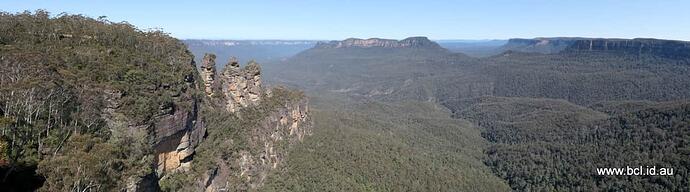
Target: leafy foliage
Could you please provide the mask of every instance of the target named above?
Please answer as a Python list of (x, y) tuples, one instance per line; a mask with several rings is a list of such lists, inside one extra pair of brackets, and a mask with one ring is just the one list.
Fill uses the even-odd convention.
[[(139, 151), (142, 149), (147, 149), (147, 143), (145, 137), (137, 139), (133, 138), (127, 138), (111, 139), (109, 143), (101, 138), (90, 135), (71, 135), (63, 149), (53, 157), (40, 162), (38, 172), (46, 178), (45, 185), (40, 189), (44, 191), (102, 191), (114, 189), (125, 189), (131, 176), (136, 176), (145, 175), (151, 172), (149, 164), (152, 160), (150, 156), (146, 157), (149, 151)], [(132, 161), (140, 158), (150, 158), (144, 161)]]
[[(53, 191), (86, 190), (95, 191), (124, 189), (127, 177), (140, 177), (151, 172), (150, 139), (146, 130), (128, 130), (131, 125), (146, 127), (150, 125), (153, 118), (166, 108), (173, 106), (177, 108), (190, 108), (195, 93), (191, 89), (195, 73), (191, 55), (182, 43), (160, 31), (142, 31), (125, 22), (115, 23), (102, 18), (94, 19), (79, 15), (60, 14), (51, 18), (48, 12), (40, 10), (34, 13), (28, 12), (13, 14), (0, 12), (0, 109), (2, 138), (7, 144), (6, 153), (9, 164), (6, 174), (12, 177), (13, 171), (25, 167), (34, 167), (38, 164), (41, 177), (46, 177), (44, 190)], [(40, 181), (25, 186), (41, 186)], [(74, 164), (75, 160), (85, 164)]]
[[(483, 127), (482, 136), (493, 144), (486, 151), (487, 157), (485, 161), (497, 175), (507, 180), (513, 189), (518, 191), (565, 190), (590, 191), (594, 190), (615, 191), (686, 191), (689, 181), (683, 176), (688, 174), (690, 163), (687, 159), (690, 127), (689, 103), (660, 103), (623, 112), (611, 113), (611, 116), (563, 101), (525, 98), (482, 98), (469, 101), (452, 102), (445, 104), (453, 109), (457, 117), (470, 119)], [(674, 176), (598, 176), (595, 168), (621, 167), (652, 166), (674, 168)]]
[[(235, 160), (240, 158), (239, 151), (248, 151), (254, 153), (258, 152), (249, 143), (248, 139), (254, 136), (251, 131), (260, 127), (260, 122), (270, 115), (273, 112), (289, 103), (301, 100), (305, 97), (302, 92), (285, 89), (285, 88), (278, 87), (272, 89), (270, 98), (264, 94), (259, 105), (243, 108), (238, 112), (230, 113), (224, 107), (216, 106), (212, 103), (204, 103), (201, 113), (205, 115), (203, 120), (207, 128), (207, 136), (204, 140), (196, 149), (191, 171), (162, 178), (160, 182), (162, 191), (193, 191), (206, 187), (198, 183), (199, 179), (221, 166), (227, 167), (237, 173), (230, 174), (236, 177), (226, 178), (234, 190), (244, 190), (239, 175), (239, 166)], [(287, 145), (278, 143), (274, 150), (279, 151), (287, 151)]]

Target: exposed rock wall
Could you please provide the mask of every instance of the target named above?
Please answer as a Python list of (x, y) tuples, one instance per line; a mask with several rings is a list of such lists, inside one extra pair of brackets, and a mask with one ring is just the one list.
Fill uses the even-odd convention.
[(596, 38), (579, 38), (558, 37), (554, 38), (517, 39), (510, 39), (507, 44), (500, 48), (504, 51), (512, 50), (522, 52), (557, 53), (564, 51), (575, 52), (608, 52), (621, 53), (635, 55), (651, 55), (675, 59), (685, 59), (690, 58), (690, 42), (670, 40), (652, 39), (646, 39), (642, 38), (630, 39)]
[(425, 37), (410, 37), (399, 41), (390, 39), (386, 39), (374, 38), (366, 39), (350, 38), (342, 41), (338, 41), (322, 42), (317, 43), (316, 48), (344, 48), (355, 47), (364, 48), (373, 47), (396, 48), (431, 48), (444, 49), (441, 46)]
[[(301, 100), (292, 101), (272, 112), (255, 127), (248, 131), (251, 136), (248, 141), (248, 146), (250, 150), (239, 151), (239, 157), (231, 162), (240, 168), (234, 172), (226, 165), (222, 163), (215, 169), (208, 172), (204, 177), (203, 182), (205, 185), (204, 190), (209, 192), (222, 191), (233, 191), (238, 190), (243, 191), (256, 189), (262, 186), (270, 172), (275, 169), (283, 163), (287, 154), (287, 148), (293, 144), (300, 142), (307, 136), (312, 134), (312, 124), (309, 115), (308, 103), (306, 99), (299, 99)], [(233, 179), (239, 181), (238, 183), (228, 182)]]
[(250, 106), (255, 106), (259, 104), (262, 92), (260, 68), (258, 64), (252, 61), (244, 69), (240, 68), (236, 58), (232, 58), (226, 66), (222, 75), (222, 91), (225, 96), (225, 107), (230, 112), (235, 112), (244, 107)]
[(215, 62), (216, 56), (212, 54), (205, 54), (200, 67), (200, 75), (205, 87), (204, 88), (206, 95), (210, 97), (213, 96), (214, 92), (213, 90), (215, 81), (216, 71)]
[(157, 175), (162, 176), (168, 173), (182, 169), (183, 170), (190, 168), (195, 148), (199, 144), (203, 138), (205, 133), (205, 128), (199, 117), (196, 101), (191, 111), (177, 111), (171, 115), (167, 115), (159, 119), (156, 128), (157, 143), (154, 149), (157, 155), (156, 159), (157, 167)]
[[(202, 141), (206, 131), (199, 113), (199, 99), (191, 94), (178, 95), (180, 103), (167, 106), (161, 109), (162, 114), (154, 118), (153, 128), (156, 171), (158, 177), (162, 177), (172, 172), (189, 168), (191, 165), (195, 148)], [(195, 83), (192, 79), (189, 83), (191, 89), (198, 90)]]
[[(296, 98), (284, 95), (286, 100), (279, 103), (286, 103), (281, 106), (272, 105), (265, 116), (257, 120), (258, 124), (246, 130), (247, 142), (243, 144), (245, 150), (234, 152), (235, 156), (231, 158), (222, 158), (214, 159), (216, 166), (203, 175), (197, 182), (203, 191), (241, 191), (256, 189), (262, 185), (270, 171), (277, 168), (284, 160), (287, 152), (287, 147), (295, 143), (303, 140), (306, 136), (311, 134), (311, 121), (308, 114), (308, 104), (306, 98), (302, 97)], [(242, 69), (235, 58), (231, 58), (220, 76), (220, 85), (219, 94), (223, 96), (220, 102), (216, 102), (229, 113), (242, 116), (242, 108), (261, 106), (264, 99), (274, 100), (279, 98), (274, 96), (272, 89), (264, 90), (262, 87), (260, 66), (254, 62), (250, 62)], [(170, 160), (171, 167), (177, 166), (178, 161)], [(180, 159), (181, 155), (176, 158), (172, 153), (169, 159)], [(286, 93), (290, 91), (278, 88), (276, 90)], [(213, 83), (205, 82), (204, 86), (212, 86)], [(184, 141), (184, 135), (179, 139)], [(265, 103), (263, 107), (270, 106)], [(227, 141), (233, 143), (232, 139)], [(200, 70), (207, 70), (205, 67)]]
[(575, 41), (568, 49), (574, 51), (609, 51), (618, 52), (626, 54), (641, 55), (645, 54), (676, 59), (685, 59), (690, 58), (690, 42), (669, 40), (651, 39), (643, 39), (639, 38), (637, 39), (588, 39)]
[[(156, 191), (158, 186), (157, 182), (159, 178), (176, 171), (188, 169), (191, 165), (196, 146), (200, 144), (206, 132), (205, 127), (202, 121), (199, 112), (199, 103), (200, 99), (195, 96), (196, 91), (199, 90), (195, 80), (195, 74), (188, 74), (183, 81), (185, 89), (177, 92), (172, 95), (172, 102), (158, 106), (158, 112), (152, 116), (150, 121), (142, 122), (137, 122), (126, 118), (120, 111), (122, 104), (123, 93), (116, 91), (106, 90), (105, 96), (106, 106), (103, 111), (103, 117), (108, 125), (115, 131), (124, 130), (123, 134), (134, 135), (138, 131), (145, 130), (152, 145), (153, 153), (153, 169), (155, 171), (141, 178), (130, 178), (129, 185), (126, 191)], [(156, 89), (167, 89), (167, 85), (162, 85)], [(190, 65), (195, 66), (194, 62), (190, 60)]]

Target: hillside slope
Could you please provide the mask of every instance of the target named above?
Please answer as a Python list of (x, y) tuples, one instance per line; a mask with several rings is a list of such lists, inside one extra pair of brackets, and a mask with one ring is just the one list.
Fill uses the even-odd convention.
[[(420, 101), (440, 101), (490, 95), (512, 97), (526, 97), (564, 99), (579, 104), (586, 105), (606, 100), (640, 100), (667, 101), (690, 98), (690, 77), (686, 75), (690, 68), (690, 57), (677, 58), (659, 55), (654, 51), (630, 54), (624, 51), (615, 51), (613, 44), (610, 50), (574, 50), (548, 54), (516, 52), (512, 51), (486, 58), (471, 58), (461, 54), (455, 54), (434, 46), (396, 47), (391, 40), (383, 42), (370, 42), (364, 46), (342, 46), (358, 43), (348, 42), (332, 42), (327, 46), (316, 46), (285, 61), (266, 65), (266, 72), (270, 75), (269, 82), (289, 85), (311, 90), (321, 90), (344, 93), (352, 96), (392, 101), (410, 99)], [(643, 40), (646, 44), (665, 45), (666, 40), (655, 43), (651, 40)], [(579, 39), (569, 39), (567, 47), (573, 46)], [(435, 44), (428, 40), (424, 45)], [(663, 50), (674, 48), (657, 48)]]
[[(0, 188), (4, 191), (197, 191), (249, 190), (259, 188), (268, 174), (282, 164), (289, 147), (303, 140), (311, 131), (307, 100), (301, 92), (262, 86), (260, 65), (250, 62), (242, 69), (235, 60), (218, 75), (213, 68), (205, 67), (200, 76), (191, 53), (183, 43), (160, 31), (141, 31), (124, 22), (118, 23), (76, 15), (62, 14), (52, 18), (44, 11), (13, 14), (0, 13), (0, 131)], [(203, 60), (211, 62), (214, 55)]]
[[(624, 50), (570, 49), (573, 44), (567, 44), (562, 51), (547, 54), (510, 51), (488, 58), (470, 58), (460, 54), (400, 47), (316, 47), (306, 51), (283, 63), (275, 78), (307, 90), (317, 98), (341, 97), (350, 99), (339, 105), (328, 102), (337, 112), (322, 111), (316, 123), (332, 134), (318, 134), (308, 144), (297, 148), (295, 153), (318, 152), (302, 157), (278, 175), (282, 182), (270, 184), (271, 189), (324, 189), (310, 183), (344, 181), (331, 190), (391, 190), (420, 189), (401, 184), (404, 188), (392, 188), (376, 182), (361, 188), (352, 188), (359, 177), (370, 178), (368, 170), (358, 169), (327, 169), (328, 174), (313, 173), (306, 170), (336, 166), (360, 159), (353, 157), (370, 156), (376, 157), (401, 156), (384, 151), (373, 154), (356, 151), (342, 155), (351, 149), (339, 147), (345, 142), (338, 135), (355, 135), (348, 139), (385, 146), (391, 145), (380, 141), (395, 140), (396, 132), (405, 135), (407, 129), (391, 129), (393, 134), (379, 133), (377, 123), (383, 123), (383, 127), (407, 127), (407, 119), (419, 123), (414, 130), (433, 130), (438, 124), (418, 118), (432, 113), (436, 120), (447, 118), (450, 114), (416, 110), (424, 107), (402, 108), (400, 103), (420, 102), (424, 105), (440, 104), (451, 110), (456, 122), (442, 125), (443, 134), (430, 139), (415, 135), (402, 141), (447, 139), (465, 142), (483, 143), (481, 161), (515, 191), (595, 191), (600, 190), (621, 191), (685, 191), (688, 181), (682, 177), (687, 173), (688, 162), (682, 158), (688, 153), (687, 101), (690, 97), (690, 86), (688, 58), (660, 55), (653, 51), (630, 53)], [(652, 166), (674, 169), (675, 174), (670, 176), (610, 176), (596, 175), (598, 167)], [(427, 149), (467, 158), (467, 150), (446, 151), (432, 147)], [(398, 168), (396, 172), (384, 172), (385, 174), (402, 175), (399, 180), (407, 180), (406, 168)], [(458, 186), (478, 186), (482, 189), (497, 189), (473, 182)], [(381, 110), (380, 106), (399, 106), (397, 110)], [(663, 41), (642, 40), (647, 43), (665, 45)], [(414, 159), (416, 153), (400, 154)], [(352, 160), (331, 164), (334, 160), (344, 159)], [(375, 149), (364, 144), (355, 148)], [(478, 132), (482, 137), (466, 137)], [(324, 166), (305, 162), (323, 162)], [(382, 183), (397, 182), (382, 179)], [(318, 121), (332, 122), (326, 125)]]
[(392, 103), (370, 102), (354, 102), (339, 94), (331, 95), (325, 93), (311, 98), (314, 109), (315, 131), (313, 136), (300, 145), (292, 149), (287, 160), (287, 167), (268, 178), (274, 178), (262, 189), (268, 191), (459, 191), (505, 191), (509, 189), (502, 180), (492, 175), (487, 167), (482, 164), (483, 150), (487, 143), (481, 137), (479, 131), (467, 121), (450, 118), (449, 113), (439, 106), (430, 103), (412, 102)]

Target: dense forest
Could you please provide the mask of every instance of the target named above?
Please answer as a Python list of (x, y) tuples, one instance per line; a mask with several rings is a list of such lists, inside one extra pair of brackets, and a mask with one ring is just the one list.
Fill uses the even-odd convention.
[[(246, 69), (240, 69), (238, 64), (225, 70), (215, 84), (201, 78), (192, 54), (182, 42), (161, 31), (151, 30), (140, 30), (125, 22), (115, 23), (101, 17), (94, 19), (80, 15), (60, 14), (51, 16), (47, 11), (15, 13), (0, 13), (0, 157), (0, 190), (5, 191), (157, 191), (244, 190), (258, 188), (264, 181), (243, 178), (265, 175), (271, 170), (270, 165), (278, 166), (290, 145), (307, 136), (310, 123), (303, 93), (282, 88), (262, 88), (258, 63), (248, 63)], [(231, 112), (226, 108), (231, 97), (238, 98), (237, 106)], [(214, 93), (201, 91), (206, 82), (214, 87), (210, 89)], [(246, 96), (248, 82), (253, 83), (250, 95)], [(213, 170), (221, 170), (229, 173), (208, 174)], [(254, 102), (248, 105), (244, 97)], [(239, 174), (236, 169), (246, 170)]]
[[(129, 23), (69, 14), (53, 14), (40, 10), (35, 12), (0, 13), (0, 190), (5, 191), (517, 191), (690, 191), (690, 88), (690, 60), (686, 52), (689, 42), (648, 39), (590, 39), (584, 38), (512, 40), (505, 46), (482, 51), (482, 59), (451, 52), (422, 36), (400, 41), (384, 39), (352, 39), (320, 43), (285, 60), (274, 60), (260, 67), (255, 61), (243, 66), (222, 47), (206, 47), (204, 43), (188, 41), (189, 46), (161, 31), (137, 29)], [(650, 166), (673, 168), (673, 176), (606, 176), (597, 174), (597, 168)], [(274, 85), (281, 84), (306, 90), (302, 92), (281, 87), (262, 88), (262, 77)], [(292, 54), (307, 47), (282, 47), (280, 53)], [(215, 63), (216, 55), (207, 54), (208, 49), (221, 52), (222, 61)]]
[[(479, 130), (481, 138), (488, 143), (481, 148), (484, 154), (482, 162), (515, 191), (687, 191), (688, 154), (689, 146), (688, 106), (687, 101), (690, 97), (689, 58), (682, 57), (683, 53), (674, 53), (643, 49), (637, 52), (610, 50), (577, 50), (566, 44), (556, 44), (561, 47), (543, 48), (563, 51), (539, 53), (515, 47), (488, 57), (474, 58), (458, 53), (421, 48), (350, 47), (337, 49), (313, 49), (305, 51), (286, 61), (274, 64), (267, 69), (277, 81), (310, 90), (315, 98), (326, 97), (330, 93), (353, 99), (352, 103), (375, 101), (394, 105), (411, 101), (436, 103), (449, 109), (450, 113), (438, 112), (438, 118), (445, 115), (471, 122), (470, 126)], [(596, 167), (650, 166), (674, 168), (674, 176), (597, 176)], [(654, 47), (663, 50), (682, 50), (685, 42), (662, 40), (625, 40), (628, 45), (674, 45), (681, 44), (680, 48)], [(310, 178), (311, 174), (288, 170), (289, 177)], [(359, 109), (339, 111), (368, 114), (377, 110)], [(405, 121), (398, 120), (386, 127), (405, 127)], [(368, 170), (350, 170), (353, 175), (367, 174)], [(423, 130), (435, 127), (427, 122), (417, 128)], [(312, 149), (322, 148), (327, 142), (311, 145)], [(350, 125), (340, 125), (335, 130), (347, 130)], [(316, 133), (315, 138), (325, 137), (333, 141), (328, 135)], [(407, 140), (414, 141), (424, 136), (414, 135)], [(299, 161), (319, 161), (319, 156)], [(352, 154), (360, 159), (368, 155)], [(409, 157), (416, 153), (395, 155)], [(295, 185), (311, 189), (310, 185)], [(395, 175), (404, 175), (404, 171), (399, 171)], [(342, 113), (331, 118), (344, 117)], [(393, 139), (389, 136), (378, 140)], [(400, 114), (394, 110), (388, 114)], [(399, 184), (408, 187), (417, 185)]]
[(261, 189), (267, 191), (472, 191), (476, 190), (489, 191), (509, 191), (508, 185), (499, 178), (491, 174), (490, 169), (482, 164), (483, 155), (482, 150), (488, 144), (481, 136), (479, 131), (468, 121), (451, 118), (443, 107), (431, 103), (416, 102), (387, 103), (375, 101), (353, 101), (339, 94), (322, 93), (312, 99), (312, 106), (317, 109), (314, 113), (315, 132), (313, 136), (300, 145), (290, 150), (286, 166), (269, 177), (269, 183)]
[[(4, 189), (22, 191), (43, 185), (44, 191), (99, 190), (124, 187), (127, 178), (145, 176), (153, 159), (146, 155), (152, 150), (145, 130), (127, 130), (127, 125), (117, 125), (107, 120), (116, 118), (125, 119), (133, 125), (148, 125), (159, 111), (173, 107), (192, 107), (189, 98), (195, 97), (193, 80), (195, 68), (192, 63), (192, 56), (183, 44), (160, 31), (141, 31), (126, 23), (114, 23), (102, 18), (94, 19), (78, 15), (62, 14), (52, 18), (46, 11), (14, 14), (0, 13), (0, 101), (0, 120), (3, 161), (2, 181)], [(105, 114), (111, 114), (113, 118), (106, 118)]]
[[(482, 136), (493, 144), (485, 151), (488, 156), (485, 161), (497, 175), (508, 180), (512, 188), (519, 191), (548, 190), (660, 191), (688, 191), (688, 179), (682, 175), (688, 174), (690, 163), (686, 157), (689, 153), (690, 111), (688, 102), (653, 103), (644, 107), (621, 110), (615, 113), (607, 113), (584, 107), (578, 106), (563, 100), (520, 98), (485, 97), (469, 100), (445, 103), (453, 109), (455, 116), (473, 121), (482, 127)], [(638, 177), (620, 176), (599, 176), (595, 174), (596, 167), (650, 166), (674, 168), (674, 176), (642, 176)], [(605, 109), (617, 108), (627, 103), (618, 103)]]

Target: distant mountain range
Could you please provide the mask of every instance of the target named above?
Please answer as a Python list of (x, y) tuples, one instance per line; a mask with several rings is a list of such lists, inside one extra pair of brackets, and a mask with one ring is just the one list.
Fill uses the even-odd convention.
[[(386, 47), (391, 48), (436, 46), (435, 49), (444, 48), (452, 52), (461, 53), (474, 57), (486, 57), (500, 54), (507, 51), (511, 51), (531, 53), (557, 53), (563, 51), (592, 51), (623, 52), (631, 54), (654, 54), (665, 57), (674, 58), (690, 57), (690, 45), (684, 41), (639, 38), (633, 39), (599, 38), (565, 37), (533, 38), (534, 39), (515, 38), (507, 40), (439, 40), (431, 41), (425, 37), (411, 37), (400, 41), (391, 39), (375, 38), (365, 39), (351, 38), (340, 41), (316, 40), (191, 40), (183, 40), (195, 55), (202, 55), (206, 52), (212, 52), (217, 53), (220, 67), (232, 56), (238, 57), (241, 64), (253, 60), (260, 62), (278, 61), (295, 55), (300, 52), (313, 47), (326, 48), (360, 47)], [(197, 56), (197, 64), (201, 61)]]
[[(545, 38), (508, 40), (505, 45), (495, 42), (481, 42), (492, 54), (479, 58), (453, 52), (426, 38), (415, 37), (414, 40), (350, 39), (319, 44), (283, 61), (264, 65), (265, 74), (275, 83), (300, 87), (317, 100), (336, 95), (353, 100), (337, 108), (333, 118), (341, 120), (323, 127), (333, 132), (303, 150), (313, 150), (331, 142), (330, 148), (345, 146), (354, 150), (343, 157), (359, 160), (355, 165), (370, 159), (359, 151), (379, 150), (386, 153), (390, 148), (374, 149), (378, 146), (390, 146), (407, 131), (416, 131), (412, 137), (403, 139), (415, 146), (425, 143), (424, 153), (444, 152), (446, 141), (480, 137), (476, 143), (487, 142), (486, 147), (479, 150), (485, 156), (467, 161), (485, 166), (504, 181), (496, 182), (487, 176), (491, 187), (506, 184), (516, 191), (688, 191), (688, 166), (690, 122), (690, 59), (688, 42), (656, 39)], [(410, 112), (417, 108), (395, 108), (380, 106), (377, 102), (394, 104), (416, 102), (439, 104), (440, 111), (449, 110), (456, 119), (472, 122), (472, 126), (444, 126), (414, 118), (427, 112)], [(676, 176), (621, 177), (593, 175), (596, 168), (625, 166), (629, 164), (676, 168)], [(347, 165), (347, 174), (320, 175), (317, 179), (336, 180), (354, 175), (383, 174), (400, 176), (400, 180), (431, 177), (405, 173), (406, 164), (396, 164), (385, 171), (342, 163), (328, 165)], [(284, 181), (293, 178), (310, 178), (311, 173), (332, 170), (326, 165), (318, 171), (304, 165), (297, 174), (287, 174), (273, 181)], [(467, 166), (443, 159), (443, 163), (420, 163), (438, 170), (467, 170)], [(316, 157), (296, 159), (292, 162), (318, 162), (322, 156), (337, 156), (343, 151), (326, 148)], [(352, 141), (340, 138), (368, 131), (380, 137)], [(415, 152), (385, 155), (396, 159), (413, 159)], [(373, 111), (400, 118), (388, 121)], [(472, 178), (476, 176), (458, 171), (455, 177)], [(394, 186), (409, 189), (419, 185), (402, 183)], [(444, 113), (437, 113), (432, 121), (444, 121)], [(461, 154), (472, 150), (454, 150), (443, 154)], [(359, 105), (366, 107), (345, 111), (338, 109)], [(312, 180), (298, 179), (293, 184), (299, 186)], [(460, 131), (463, 127), (481, 132), (474, 134)], [(316, 107), (333, 106), (338, 102), (326, 102)], [(463, 184), (454, 184), (453, 189), (462, 188)], [(493, 189), (479, 187), (478, 191), (489, 191)], [(445, 140), (444, 135), (458, 134)], [(378, 122), (391, 123), (379, 127)], [(363, 116), (345, 116), (351, 113)], [(466, 42), (450, 42), (459, 45)], [(469, 181), (472, 186), (480, 185)], [(420, 159), (413, 162), (427, 162)]]
[(204, 45), (209, 46), (235, 46), (258, 45), (314, 45), (319, 40), (215, 40), (193, 39), (184, 40), (184, 42), (191, 46), (200, 46)]
[[(255, 60), (259, 62), (275, 61), (287, 58), (315, 46), (326, 47), (353, 46), (389, 46), (393, 47), (408, 44), (418, 46), (413, 37), (399, 42), (397, 40), (377, 38), (365, 39), (350, 38), (344, 41), (318, 40), (220, 40), (188, 39), (183, 41), (196, 56), (197, 63), (200, 63), (200, 57), (207, 52), (212, 52), (217, 54), (219, 67), (222, 67), (231, 56), (237, 57), (240, 63), (244, 64), (250, 60)], [(506, 44), (509, 40), (436, 40), (437, 45), (454, 52), (464, 53), (471, 56), (480, 57), (488, 56), (498, 54), (498, 48)]]
[(201, 57), (206, 53), (216, 53), (218, 62), (217, 63), (218, 67), (222, 67), (228, 62), (231, 57), (237, 57), (241, 64), (245, 64), (250, 60), (254, 60), (261, 63), (276, 60), (280, 60), (294, 55), (302, 51), (312, 47), (319, 41), (313, 40), (193, 40), (189, 39), (183, 41), (193, 53), (197, 64), (201, 63)]

